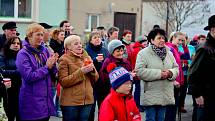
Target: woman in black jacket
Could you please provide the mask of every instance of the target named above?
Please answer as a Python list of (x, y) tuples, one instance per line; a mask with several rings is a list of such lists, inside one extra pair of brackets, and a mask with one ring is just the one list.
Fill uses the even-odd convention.
[(15, 65), (16, 58), (18, 51), (22, 48), (22, 44), (20, 38), (16, 37), (11, 39), (4, 45), (3, 49), (3, 53), (4, 54), (0, 55), (0, 62), (1, 72), (4, 78), (10, 78), (11, 82), (11, 87), (9, 88), (4, 89), (8, 91), (6, 91), (6, 97), (3, 93), (4, 103), (4, 108), (9, 121), (14, 121), (16, 117), (16, 121), (19, 121), (19, 112), (18, 107), (19, 101), (18, 103), (19, 97), (19, 90), (21, 86), (21, 78), (19, 73), (16, 69), (16, 63)]
[[(100, 70), (105, 59), (108, 55), (108, 50), (103, 47), (102, 48), (102, 44), (101, 35), (97, 32), (93, 32), (90, 34), (89, 41), (87, 44), (85, 49), (89, 55), (92, 59), (97, 71), (99, 72), (99, 70)], [(99, 108), (102, 102), (102, 94), (100, 90), (102, 88), (101, 85), (101, 79), (100, 79), (93, 85), (94, 97), (94, 104), (92, 108), (91, 109), (90, 117), (89, 117), (88, 121), (94, 121), (95, 105), (96, 104), (95, 102), (97, 101), (98, 108)]]
[(53, 31), (51, 35), (50, 46), (54, 51), (56, 54), (56, 51), (59, 55), (60, 58), (64, 53), (64, 39), (65, 35), (63, 30), (57, 29), (53, 30)]

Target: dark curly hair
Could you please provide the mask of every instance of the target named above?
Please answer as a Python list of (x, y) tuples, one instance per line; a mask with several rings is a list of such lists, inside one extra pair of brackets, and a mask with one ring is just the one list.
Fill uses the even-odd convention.
[(151, 44), (151, 40), (154, 40), (157, 34), (158, 35), (159, 34), (165, 37), (165, 42), (167, 42), (167, 39), (165, 30), (164, 30), (160, 28), (154, 28), (156, 29), (152, 29), (149, 33), (147, 37), (147, 39)]

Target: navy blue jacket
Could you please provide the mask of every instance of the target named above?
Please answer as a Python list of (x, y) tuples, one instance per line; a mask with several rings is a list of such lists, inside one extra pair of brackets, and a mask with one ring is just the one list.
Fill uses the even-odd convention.
[(92, 58), (94, 65), (95, 66), (97, 71), (99, 72), (99, 70), (100, 70), (104, 61), (103, 60), (103, 62), (98, 62), (96, 58), (97, 56), (97, 54), (103, 54), (104, 58), (105, 61), (106, 56), (107, 58), (109, 54), (108, 51), (108, 50), (103, 47), (102, 48), (102, 44), (98, 46), (94, 46), (93, 44), (89, 43), (88, 42), (85, 49), (91, 58)]
[(12, 82), (12, 86), (11, 86), (10, 90), (12, 90), (18, 94), (19, 90), (19, 89), (21, 86), (21, 77), (18, 71), (17, 70), (15, 62), (16, 60), (16, 55), (17, 53), (11, 50), (9, 53), (9, 55), (5, 56), (4, 55), (0, 55), (0, 64), (1, 72), (5, 79), (6, 78), (10, 78)]

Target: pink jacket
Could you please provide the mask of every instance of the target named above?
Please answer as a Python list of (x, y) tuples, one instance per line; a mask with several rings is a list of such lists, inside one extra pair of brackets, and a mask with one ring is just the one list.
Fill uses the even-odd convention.
[(178, 47), (175, 45), (169, 42), (167, 42), (166, 44), (169, 48), (170, 46), (170, 49), (173, 54), (173, 56), (174, 56), (177, 63), (179, 67), (179, 74), (176, 79), (176, 81), (180, 83), (180, 85), (183, 85), (184, 83), (184, 76), (181, 63), (180, 54), (178, 50)]

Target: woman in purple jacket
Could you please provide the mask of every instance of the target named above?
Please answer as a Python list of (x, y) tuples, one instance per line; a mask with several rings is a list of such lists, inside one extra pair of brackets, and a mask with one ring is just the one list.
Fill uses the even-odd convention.
[(21, 75), (22, 79), (22, 85), (20, 90), (19, 101), (19, 109), (20, 117), (22, 121), (48, 121), (50, 117), (50, 116), (55, 114), (55, 112), (52, 93), (51, 92), (51, 81), (50, 77), (51, 75), (55, 75), (57, 71), (55, 64), (58, 58), (58, 54), (49, 55), (48, 51), (42, 44), (44, 32), (44, 28), (40, 25), (36, 23), (29, 25), (26, 32), (26, 39), (24, 42), (23, 47), (19, 52), (17, 56), (16, 64), (17, 68)]

